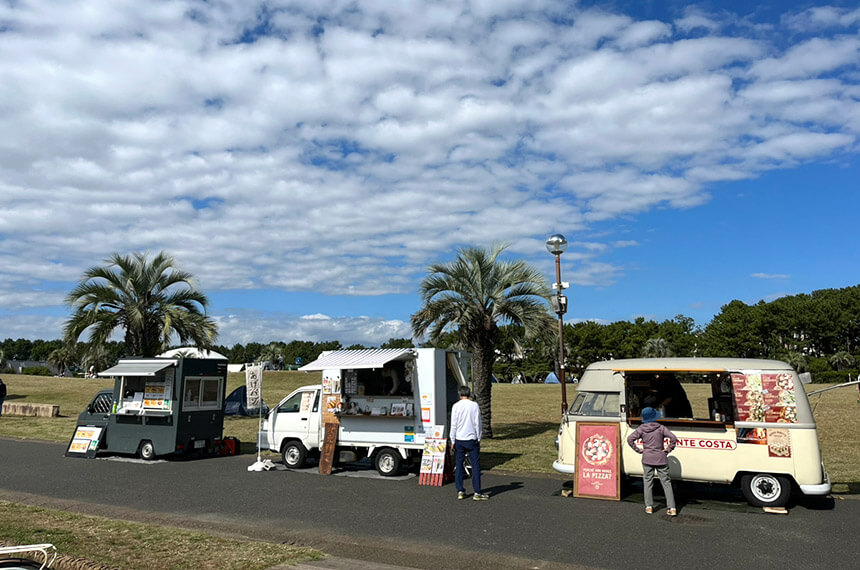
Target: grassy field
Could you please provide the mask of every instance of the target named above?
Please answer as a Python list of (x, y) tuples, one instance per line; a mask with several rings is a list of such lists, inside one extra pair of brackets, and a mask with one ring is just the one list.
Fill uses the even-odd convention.
[[(493, 415), (494, 439), (485, 441), (482, 447), (482, 458), (486, 468), (521, 472), (554, 473), (550, 465), (555, 457), (554, 441), (560, 416), (560, 387), (556, 385), (525, 385), (497, 384), (493, 387)], [(9, 388), (8, 401), (60, 404), (61, 418), (27, 418), (7, 416), (0, 417), (0, 436), (41, 439), (66, 442), (71, 438), (77, 416), (98, 390), (112, 385), (111, 381), (95, 379), (75, 379), (12, 375), (4, 378)], [(816, 419), (825, 465), (838, 490), (846, 491), (849, 485), (854, 492), (860, 492), (860, 406), (857, 402), (857, 389), (841, 388), (810, 397)], [(265, 372), (263, 382), (263, 398), (272, 407), (296, 387), (320, 382), (320, 373), (283, 372)], [(253, 452), (258, 418), (229, 417), (225, 422), (224, 436), (237, 436), (243, 443), (243, 452)], [(697, 392), (709, 389), (703, 385), (686, 385), (692, 402), (705, 402), (706, 396)], [(228, 392), (244, 383), (244, 373), (230, 373), (228, 379)], [(827, 385), (809, 385), (807, 391), (823, 388)], [(570, 387), (568, 399), (572, 401), (575, 388)], [(706, 415), (705, 410), (696, 410), (697, 414)]]
[(125, 522), (35, 507), (26, 506), (0, 501), (0, 536), (7, 545), (50, 543), (56, 546), (61, 556), (53, 568), (91, 568), (74, 563), (82, 560), (94, 562), (107, 567), (131, 570), (194, 569), (211, 569), (262, 570), (280, 564), (293, 564), (321, 559), (324, 555), (314, 549), (246, 540), (237, 540), (174, 528)]

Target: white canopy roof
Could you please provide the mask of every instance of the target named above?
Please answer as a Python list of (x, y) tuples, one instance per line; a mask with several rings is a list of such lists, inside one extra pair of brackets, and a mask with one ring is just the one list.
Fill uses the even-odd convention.
[(98, 373), (97, 376), (102, 377), (129, 376), (152, 376), (164, 369), (176, 365), (178, 361), (171, 359), (147, 359), (145, 360), (127, 360), (121, 361), (113, 367)]
[(200, 349), (193, 347), (181, 347), (179, 348), (172, 349), (158, 355), (158, 357), (173, 358), (179, 357), (196, 358), (223, 359), (227, 361), (227, 357), (215, 351)]
[(413, 349), (360, 349), (358, 350), (341, 350), (324, 352), (314, 361), (300, 368), (301, 371), (319, 371), (329, 369), (365, 369), (382, 368), (386, 363), (396, 360), (404, 360), (414, 357)]

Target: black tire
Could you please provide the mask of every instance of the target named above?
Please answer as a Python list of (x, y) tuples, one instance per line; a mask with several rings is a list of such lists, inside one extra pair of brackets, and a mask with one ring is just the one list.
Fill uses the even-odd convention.
[(140, 443), (139, 451), (139, 455), (141, 459), (149, 461), (154, 459), (156, 455), (152, 442), (148, 440), (145, 440)]
[(375, 468), (380, 475), (387, 477), (394, 476), (399, 473), (402, 459), (400, 455), (396, 450), (389, 448), (383, 448), (375, 454), (373, 463)]
[(791, 492), (791, 480), (784, 476), (762, 473), (757, 474), (745, 474), (741, 480), (741, 486), (744, 496), (750, 505), (758, 507), (781, 507), (787, 505)]
[(29, 559), (18, 558), (0, 559), (0, 568), (14, 570), (25, 570), (38, 569), (42, 568), (42, 564)]
[(301, 442), (293, 440), (288, 442), (283, 445), (282, 458), (284, 465), (290, 468), (301, 468), (305, 463), (307, 456), (307, 450)]

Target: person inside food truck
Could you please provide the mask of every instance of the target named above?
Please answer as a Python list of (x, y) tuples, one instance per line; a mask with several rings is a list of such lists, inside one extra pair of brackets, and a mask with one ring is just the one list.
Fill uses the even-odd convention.
[(660, 393), (661, 403), (659, 407), (662, 408), (663, 417), (670, 418), (693, 418), (692, 407), (687, 395), (680, 382), (674, 374), (665, 374), (657, 378)]

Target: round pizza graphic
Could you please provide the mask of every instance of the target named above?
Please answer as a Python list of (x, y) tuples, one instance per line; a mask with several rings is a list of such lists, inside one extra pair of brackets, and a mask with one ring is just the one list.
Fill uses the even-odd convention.
[(592, 465), (602, 465), (608, 462), (612, 455), (613, 449), (612, 443), (606, 438), (599, 434), (594, 434), (587, 438), (582, 445), (582, 455), (587, 462)]

